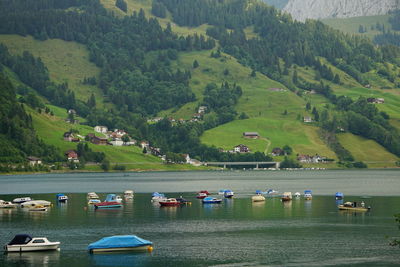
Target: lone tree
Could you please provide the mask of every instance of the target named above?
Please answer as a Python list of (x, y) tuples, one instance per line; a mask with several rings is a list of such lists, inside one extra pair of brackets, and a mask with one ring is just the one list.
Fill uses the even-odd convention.
[(193, 65), (194, 70), (195, 68), (199, 67), (199, 64), (197, 60), (194, 60)]

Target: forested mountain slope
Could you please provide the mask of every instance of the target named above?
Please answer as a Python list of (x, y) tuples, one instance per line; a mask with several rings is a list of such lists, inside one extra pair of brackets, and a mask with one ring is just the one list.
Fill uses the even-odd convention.
[[(85, 46), (91, 63), (96, 65), (90, 77), (67, 77), (58, 80), (56, 73), (64, 73), (49, 59), (39, 59), (38, 49), (30, 47), (32, 53), (25, 53), (24, 62), (38, 62), (40, 67), (33, 70), (25, 68), (32, 75), (24, 78), (21, 69), (4, 59), (0, 63), (10, 69), (44, 101), (69, 109), (74, 108), (89, 126), (101, 125), (127, 130), (131, 136), (139, 140), (149, 140), (153, 146), (160, 147), (163, 152), (187, 153), (201, 160), (232, 160), (232, 154), (221, 152), (218, 148), (227, 150), (240, 143), (248, 144), (251, 150), (260, 152), (253, 159), (268, 159), (261, 153), (268, 153), (276, 146), (291, 145), (295, 154), (319, 154), (344, 162), (359, 160), (350, 152), (355, 150), (345, 140), (352, 137), (338, 137), (337, 132), (345, 131), (377, 142), (377, 158), (386, 148), (386, 157), (391, 163), (400, 153), (400, 139), (398, 129), (400, 119), (398, 87), (400, 83), (399, 72), (400, 49), (392, 46), (375, 47), (370, 40), (340, 33), (317, 21), (295, 22), (291, 17), (257, 1), (234, 0), (216, 1), (197, 0), (127, 1), (125, 6), (114, 7), (108, 0), (70, 0), (61, 2), (50, 0), (35, 1), (7, 0), (0, 4), (0, 33), (7, 34), (1, 37), (13, 55), (23, 55), (24, 46), (11, 44), (20, 40), (15, 34), (33, 36), (39, 42), (57, 39), (78, 43), (76, 47)], [(146, 120), (160, 115), (188, 119), (178, 124), (165, 119), (157, 123), (149, 124)], [(240, 137), (244, 131), (259, 131), (263, 138), (253, 142)], [(200, 106), (206, 106), (207, 110), (198, 121), (188, 121)], [(374, 105), (366, 102), (369, 96), (386, 99), (384, 105)], [(309, 116), (314, 120), (311, 124), (304, 123), (302, 118)]]

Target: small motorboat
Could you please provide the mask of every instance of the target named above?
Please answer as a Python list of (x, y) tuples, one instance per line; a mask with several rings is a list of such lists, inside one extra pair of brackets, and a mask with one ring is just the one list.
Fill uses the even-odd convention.
[(122, 203), (123, 200), (121, 196), (117, 195), (116, 197), (116, 201), (120, 203)]
[(222, 199), (219, 199), (211, 197), (207, 197), (203, 199), (202, 198), (202, 203), (205, 204), (220, 204), (222, 201)]
[(33, 200), (29, 197), (22, 197), (20, 198), (16, 198), (11, 202), (19, 204), (25, 202)]
[(284, 192), (281, 198), (282, 201), (288, 201), (292, 200), (292, 193), (290, 192)]
[(211, 194), (206, 190), (202, 190), (198, 193), (203, 193), (209, 195)]
[(132, 190), (126, 190), (124, 193), (124, 198), (127, 199), (133, 199), (134, 197), (134, 191)]
[(152, 199), (151, 201), (156, 203), (160, 201), (163, 201), (164, 200), (168, 198), (165, 196), (166, 195), (161, 193), (155, 192), (152, 195)]
[(182, 204), (174, 198), (167, 198), (167, 199), (159, 201), (160, 206), (165, 207), (175, 206), (179, 206)]
[(260, 194), (255, 194), (257, 195), (252, 196), (252, 202), (261, 202), (265, 201), (265, 197)]
[(52, 250), (56, 250), (59, 249), (60, 242), (50, 242), (47, 238), (43, 237), (39, 237), (33, 238), (29, 235), (25, 234), (18, 234), (6, 245), (4, 247), (5, 251), (8, 252), (24, 252)]
[(342, 200), (344, 198), (344, 194), (341, 192), (336, 192), (335, 195), (335, 199), (338, 200)]
[(226, 190), (227, 189), (222, 189), (218, 191), (219, 196), (220, 195), (224, 195), (224, 194)]
[(46, 207), (51, 207), (52, 205), (52, 203), (48, 201), (42, 200), (31, 200), (33, 201), (29, 201), (21, 203), (20, 206), (22, 208), (30, 208), (35, 207), (39, 205)]
[(266, 195), (270, 197), (278, 197), (279, 195), (279, 191), (277, 191), (273, 189), (269, 189), (266, 191)]
[(4, 209), (12, 208), (16, 208), (18, 205), (14, 203), (8, 201), (0, 200), (0, 208), (6, 208)]
[(122, 203), (116, 201), (116, 194), (108, 194), (105, 201), (104, 202), (96, 203), (94, 205), (95, 209), (105, 209), (116, 208), (120, 208), (123, 206)]
[(185, 200), (182, 196), (178, 198), (175, 199), (179, 202), (181, 203), (179, 204), (186, 205), (191, 205), (192, 203), (186, 199)]
[(48, 208), (42, 205), (38, 205), (30, 207), (29, 206), (28, 211), (47, 211), (48, 209)]
[(196, 197), (198, 199), (203, 199), (207, 197), (208, 195), (205, 193), (203, 193), (199, 192)]
[(365, 212), (370, 210), (372, 208), (370, 207), (365, 207), (365, 203), (363, 202), (362, 201), (360, 206), (356, 205), (359, 203), (355, 202), (345, 202), (344, 204), (340, 205), (338, 205), (338, 209), (341, 210), (353, 211), (360, 212)]
[(91, 192), (87, 193), (87, 197), (88, 201), (90, 199), (99, 199), (99, 196), (94, 192)]
[(146, 251), (151, 252), (153, 249), (152, 242), (149, 241), (136, 236), (137, 235), (122, 235), (120, 236), (115, 236), (105, 237), (98, 241), (93, 243), (89, 244), (88, 249), (90, 253), (114, 252), (141, 251)]
[(300, 192), (297, 192), (293, 195), (297, 198), (300, 198), (301, 195)]
[(96, 204), (101, 203), (100, 199), (89, 199), (88, 202), (88, 204), (92, 205)]
[(305, 200), (311, 200), (312, 198), (312, 191), (310, 190), (305, 190), (304, 192), (304, 196)]
[(224, 197), (227, 198), (232, 198), (234, 196), (234, 192), (231, 190), (226, 190), (224, 193)]
[(64, 194), (60, 193), (56, 195), (56, 198), (58, 202), (67, 202), (68, 198), (69, 197)]

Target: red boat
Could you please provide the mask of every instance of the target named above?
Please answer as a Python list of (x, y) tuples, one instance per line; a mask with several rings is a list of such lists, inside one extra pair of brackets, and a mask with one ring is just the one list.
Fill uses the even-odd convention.
[(199, 192), (196, 197), (196, 198), (201, 199), (203, 199), (208, 196), (206, 193)]
[(203, 193), (207, 195), (207, 196), (211, 194), (206, 190), (203, 190), (198, 193)]
[(106, 200), (103, 202), (97, 203), (93, 206), (95, 206), (95, 209), (114, 208), (121, 208), (122, 206), (122, 204), (121, 203), (116, 201), (116, 195), (114, 194), (108, 194)]
[(173, 206), (178, 206), (182, 203), (178, 201), (174, 198), (168, 198), (168, 199), (161, 201), (159, 201), (160, 206), (166, 206), (164, 207)]

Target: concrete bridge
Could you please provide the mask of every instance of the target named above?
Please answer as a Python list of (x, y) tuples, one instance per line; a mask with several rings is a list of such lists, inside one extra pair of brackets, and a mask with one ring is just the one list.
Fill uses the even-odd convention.
[(280, 162), (204, 162), (204, 165), (207, 166), (223, 166), (223, 168), (226, 168), (228, 166), (235, 166), (239, 165), (244, 166), (242, 165), (249, 166), (255, 166), (256, 169), (258, 169), (260, 165), (275, 165), (275, 168), (278, 169), (280, 168)]

